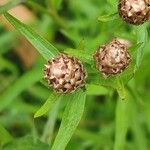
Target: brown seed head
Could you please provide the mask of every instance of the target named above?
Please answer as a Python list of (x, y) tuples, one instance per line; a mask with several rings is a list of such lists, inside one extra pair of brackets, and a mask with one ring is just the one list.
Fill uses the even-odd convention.
[(125, 21), (128, 23), (136, 25), (138, 25), (142, 24), (148, 20), (149, 20), (150, 16), (150, 0), (119, 0), (119, 3), (118, 8), (119, 14), (123, 19)]
[(85, 81), (87, 74), (86, 76), (86, 71), (83, 66), (83, 65), (77, 58), (69, 56), (65, 54), (61, 54), (61, 55), (53, 59), (48, 61), (48, 62), (45, 66), (44, 74), (44, 78), (48, 81), (49, 86), (53, 88), (53, 89), (59, 93), (70, 93), (81, 87), (82, 87), (85, 85)]
[(95, 59), (97, 69), (102, 72), (105, 77), (109, 76), (110, 75), (114, 75), (122, 72), (129, 64), (131, 59), (130, 60), (130, 56), (127, 50), (127, 46), (123, 43), (118, 40), (119, 39), (114, 39), (109, 43), (100, 47), (100, 49), (96, 52), (94, 56), (94, 61)]

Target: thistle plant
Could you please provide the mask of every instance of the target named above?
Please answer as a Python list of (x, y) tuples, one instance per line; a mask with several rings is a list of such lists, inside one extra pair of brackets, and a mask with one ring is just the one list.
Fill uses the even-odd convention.
[(119, 3), (118, 7), (119, 13), (119, 14), (124, 20), (125, 21), (128, 23), (130, 23), (136, 25), (142, 24), (148, 20), (150, 19), (150, 1), (148, 0), (120, 0)]
[(87, 76), (86, 71), (83, 66), (82, 62), (81, 62), (77, 59), (74, 57), (69, 56), (65, 54), (61, 54), (61, 55), (53, 59), (48, 61), (48, 62), (45, 66), (44, 74), (44, 78), (47, 80), (49, 85), (59, 93), (71, 93), (75, 91), (79, 88), (84, 86), (85, 85), (85, 81), (86, 77)]
[(117, 74), (121, 72), (125, 69), (126, 69), (130, 62), (130, 56), (127, 50), (128, 45), (125, 44), (121, 42), (117, 39), (114, 39), (109, 43), (100, 47), (100, 49), (95, 53), (94, 58), (96, 62), (96, 66), (99, 70), (100, 71), (105, 75), (103, 76), (113, 75)]
[[(0, 61), (2, 73), (0, 76), (0, 110), (2, 116), (0, 124), (0, 145), (2, 149), (7, 150), (15, 149), (18, 150), (32, 150), (36, 149), (43, 150), (51, 149), (52, 150), (77, 149), (81, 150), (88, 149), (98, 150), (100, 149), (129, 150), (135, 149), (144, 150), (148, 150), (150, 125), (150, 117), (149, 113), (150, 107), (149, 96), (150, 84), (149, 79), (150, 73), (148, 68), (149, 60), (149, 49), (148, 45), (150, 44), (149, 31), (150, 5), (148, 0), (121, 0), (115, 1), (95, 0), (94, 2), (89, 0), (79, 0), (75, 1), (71, 0), (66, 1), (60, 0), (45, 0), (40, 2), (23, 0), (14, 0), (14, 2), (9, 2), (0, 7), (0, 13), (16, 30), (12, 33), (5, 30), (3, 25), (0, 26), (0, 30), (6, 34), (0, 37), (0, 51)], [(13, 54), (10, 50), (16, 49), (18, 41), (17, 40), (18, 34), (24, 36), (40, 54), (36, 61), (29, 70), (25, 70), (19, 62), (11, 63), (17, 61), (17, 56), (11, 60), (6, 59)], [(35, 24), (29, 25), (7, 12), (20, 4), (30, 9), (36, 17)], [(29, 136), (21, 137), (21, 136), (30, 134)], [(99, 22), (95, 19), (98, 17)]]

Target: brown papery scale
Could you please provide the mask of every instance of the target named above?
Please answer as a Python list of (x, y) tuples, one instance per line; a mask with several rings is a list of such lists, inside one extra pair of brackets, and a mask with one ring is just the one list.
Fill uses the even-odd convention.
[(48, 62), (45, 66), (44, 74), (44, 78), (48, 81), (49, 86), (53, 88), (56, 92), (61, 93), (71, 93), (77, 89), (84, 86), (85, 85), (85, 81), (87, 76), (86, 71), (83, 66), (83, 65), (80, 60), (77, 59), (77, 58), (64, 54), (62, 54), (57, 57), (48, 61)]
[(119, 14), (123, 19), (126, 22), (131, 24), (138, 25), (142, 24), (148, 20), (150, 19), (150, 0), (119, 0), (119, 3), (118, 8)]
[(122, 72), (129, 64), (131, 60), (130, 56), (128, 52), (129, 42), (128, 45), (126, 40), (118, 39), (113, 39), (111, 42), (100, 47), (98, 51), (94, 54), (94, 58), (96, 65), (97, 69), (106, 77), (110, 75), (115, 75)]

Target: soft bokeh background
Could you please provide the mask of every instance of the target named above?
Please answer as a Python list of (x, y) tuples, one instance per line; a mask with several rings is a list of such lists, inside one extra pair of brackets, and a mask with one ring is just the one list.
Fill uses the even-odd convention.
[[(0, 16), (0, 127), (4, 133), (5, 129), (16, 139), (29, 135), (33, 135), (37, 137), (46, 144), (48, 139), (53, 141), (57, 133), (66, 101), (61, 101), (59, 105), (54, 108), (51, 112), (42, 117), (37, 119), (33, 119), (34, 114), (46, 100), (51, 91), (45, 87), (41, 81), (41, 67), (43, 64), (43, 59), (27, 40), (20, 34), (7, 22), (3, 16)], [(92, 87), (89, 91), (87, 98), (85, 111), (81, 121), (76, 131), (67, 147), (68, 150), (110, 150), (114, 148), (119, 150), (123, 150), (122, 145), (125, 145), (124, 150), (149, 150), (150, 144), (150, 58), (150, 37), (149, 35), (142, 53), (143, 57), (142, 62), (134, 77), (126, 86), (129, 97), (124, 107), (120, 108), (122, 101), (119, 99), (116, 91), (108, 87), (109, 88), (102, 87), (99, 89)], [(30, 26), (59, 49), (62, 50), (69, 48), (76, 48), (82, 44), (86, 45), (85, 46), (86, 53), (90, 55), (101, 45), (112, 39), (114, 37), (118, 37), (127, 39), (134, 43), (137, 41), (136, 31), (140, 28), (128, 25), (118, 18), (114, 20), (103, 18), (102, 21), (98, 21), (98, 17), (108, 14), (112, 14), (117, 12), (117, 0), (35, 0), (29, 1), (15, 7), (9, 11), (12, 15)], [(119, 148), (117, 146), (117, 142), (123, 138), (121, 133), (126, 131), (122, 131), (127, 129), (126, 140), (126, 142), (121, 144)], [(126, 106), (128, 109), (127, 113), (119, 116), (118, 110), (123, 110)], [(0, 0), (0, 8), (9, 1)], [(146, 24), (148, 33), (150, 34), (150, 26), (149, 23)], [(125, 129), (118, 131), (118, 127), (119, 123)], [(5, 137), (0, 135), (0, 144), (5, 144), (1, 142)], [(116, 131), (120, 133), (116, 135)]]

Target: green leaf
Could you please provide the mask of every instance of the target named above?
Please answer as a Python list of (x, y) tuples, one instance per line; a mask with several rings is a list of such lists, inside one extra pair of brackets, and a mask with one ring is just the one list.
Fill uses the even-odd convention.
[(84, 50), (85, 48), (85, 41), (86, 40), (82, 39), (76, 49), (80, 50)]
[(149, 139), (148, 140), (147, 135), (143, 127), (142, 121), (143, 122), (142, 120), (141, 122), (141, 118), (140, 116), (144, 117), (143, 116), (140, 112), (139, 114), (139, 108), (140, 110), (141, 106), (140, 104), (140, 108), (137, 104), (134, 97), (131, 97), (131, 99), (133, 99), (134, 98), (134, 100), (132, 100), (131, 100), (132, 104), (132, 108), (130, 112), (131, 119), (130, 126), (131, 129), (133, 134), (134, 140), (136, 147), (138, 147), (138, 150), (149, 150), (148, 145), (148, 143), (147, 143)]
[(49, 97), (42, 107), (35, 113), (34, 118), (40, 117), (41, 116), (48, 112), (55, 104), (56, 102), (60, 97), (61, 96), (56, 93), (51, 93)]
[(67, 98), (68, 102), (68, 103), (65, 109), (62, 120), (58, 133), (55, 139), (54, 143), (52, 147), (52, 150), (64, 150), (67, 144), (71, 138), (80, 121), (83, 114), (85, 103), (86, 97), (86, 93), (81, 90), (78, 90), (78, 91), (63, 98)]
[(87, 84), (86, 87), (86, 91), (87, 95), (107, 95), (108, 93), (108, 91), (105, 87), (92, 84)]
[(38, 3), (33, 1), (28, 1), (27, 4), (33, 8), (36, 8), (37, 11), (39, 12), (39, 11), (50, 16), (51, 17), (52, 17), (55, 23), (62, 28), (66, 28), (69, 26), (66, 26), (66, 22), (59, 16), (56, 10), (50, 7), (49, 9), (45, 9), (45, 7), (44, 7)]
[(16, 32), (8, 31), (10, 32), (6, 32), (2, 34), (1, 33), (0, 39), (1, 43), (0, 41), (0, 54), (4, 54), (5, 53), (9, 50), (16, 45), (15, 38), (16, 40), (17, 34)]
[(45, 144), (41, 142), (37, 139), (35, 139), (31, 136), (25, 136), (25, 137), (15, 140), (9, 144), (8, 144), (2, 148), (4, 149), (2, 150), (49, 150), (49, 145)]
[(149, 93), (147, 97), (146, 95), (144, 101), (145, 103), (144, 108), (145, 116), (147, 124), (147, 126), (150, 134), (150, 114), (149, 116), (150, 112), (150, 103), (149, 99), (150, 95)]
[(70, 55), (72, 55), (85, 62), (89, 64), (91, 64), (93, 62), (92, 57), (91, 55), (87, 54), (87, 52), (82, 50), (68, 48), (68, 50), (67, 48), (64, 52)]
[(1, 94), (0, 107), (0, 111), (1, 111), (9, 105), (10, 105), (13, 100), (24, 90), (29, 87), (33, 84), (40, 80), (42, 77), (42, 69), (39, 65), (38, 68), (36, 67), (26, 73), (17, 80), (12, 84)]
[(129, 52), (132, 53), (134, 53), (136, 51), (138, 51), (136, 50), (140, 48), (140, 45), (141, 47), (143, 43), (136, 43), (138, 44), (133, 45), (129, 48)]
[(4, 127), (0, 124), (0, 145), (3, 145), (11, 141), (12, 139), (12, 137)]
[(112, 13), (114, 14), (109, 14), (102, 16), (98, 17), (98, 20), (102, 22), (105, 22), (112, 21), (119, 18), (118, 13)]
[(7, 13), (5, 13), (5, 16), (12, 25), (26, 37), (38, 51), (46, 60), (48, 60), (55, 57), (55, 56), (59, 54), (58, 50), (51, 44), (45, 39), (39, 35), (29, 27), (18, 20), (9, 14)]
[(75, 32), (77, 31), (67, 30), (67, 31), (63, 29), (61, 29), (60, 32), (66, 37), (70, 40), (72, 40), (70, 41), (76, 44), (74, 45), (78, 45), (80, 41), (79, 42), (80, 36)]
[(25, 2), (27, 0), (11, 0), (11, 1), (2, 6), (0, 6), (0, 14), (7, 12), (7, 11), (21, 3)]
[[(81, 139), (85, 141), (87, 141), (91, 143), (93, 147), (97, 145), (97, 146), (102, 147), (104, 146), (105, 147), (108, 143), (110, 148), (112, 145), (110, 141), (110, 135), (111, 134), (107, 135), (109, 133), (105, 133), (105, 130), (110, 133), (109, 131), (110, 125), (109, 127), (105, 126), (107, 127), (103, 127), (104, 129), (97, 133), (94, 133), (91, 131), (83, 129), (77, 129), (75, 133), (76, 136)], [(97, 149), (96, 150), (97, 150), (101, 149), (99, 148)], [(92, 149), (94, 150), (96, 149)], [(108, 129), (105, 129), (106, 128)]]
[(117, 10), (118, 2), (118, 0), (107, 0), (108, 3), (112, 6), (111, 9), (112, 10), (113, 8), (114, 11)]
[(148, 35), (146, 24), (145, 24), (143, 25), (142, 25), (138, 27), (137, 28), (137, 42), (139, 43), (143, 43), (137, 50), (137, 62), (136, 63), (138, 68), (140, 66), (143, 56), (144, 51), (143, 53), (143, 51), (146, 44), (147, 43)]
[(124, 100), (120, 100), (120, 98), (117, 102), (116, 113), (116, 128), (115, 139), (114, 150), (125, 150), (125, 144), (127, 131), (128, 131), (129, 124), (130, 108), (129, 110), (130, 101), (129, 99), (125, 101)]
[(17, 77), (18, 73), (17, 67), (8, 60), (4, 58), (1, 56), (0, 57), (0, 65), (1, 63), (0, 72), (2, 68), (3, 70), (4, 68), (9, 70), (14, 74), (15, 74)]
[(50, 2), (52, 6), (54, 8), (60, 8), (62, 1), (63, 0), (48, 0), (49, 4)]

